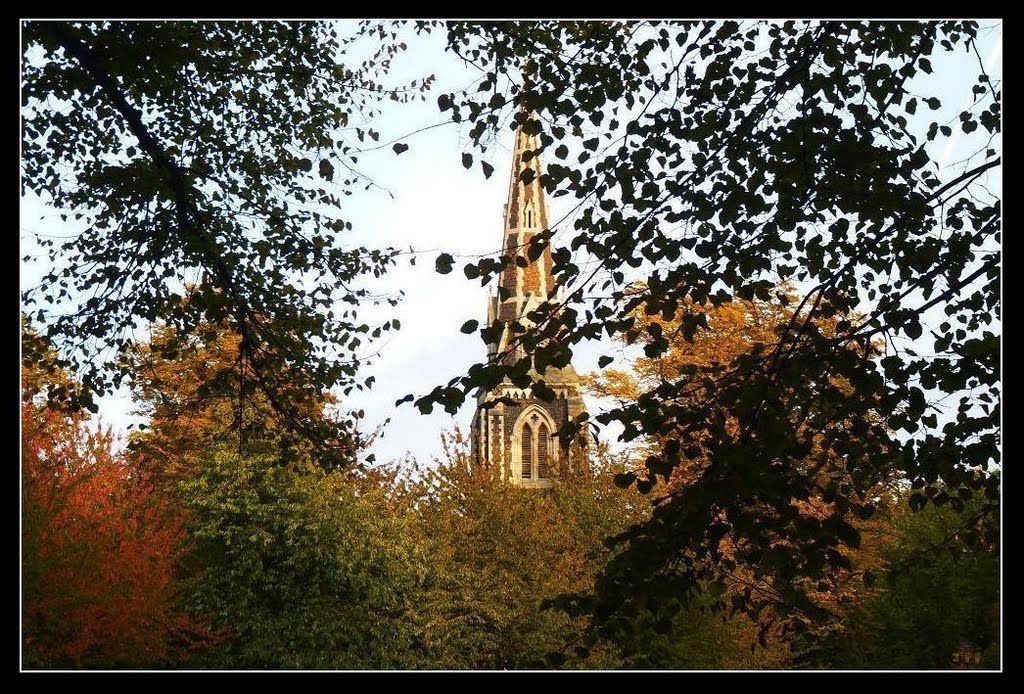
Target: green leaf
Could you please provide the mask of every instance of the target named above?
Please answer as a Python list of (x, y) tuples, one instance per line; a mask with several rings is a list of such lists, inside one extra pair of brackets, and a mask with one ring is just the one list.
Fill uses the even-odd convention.
[(600, 357), (598, 361), (598, 367), (603, 368), (613, 362), (613, 358), (605, 355)]
[(484, 173), (485, 179), (489, 179), (494, 171), (493, 166), (488, 163), (484, 161), (481, 161), (481, 167)]
[(468, 153), (463, 153), (462, 158), (462, 163), (464, 167), (468, 169), (471, 168), (473, 162), (473, 158), (472, 154)]
[(465, 334), (471, 334), (475, 332), (478, 328), (479, 322), (476, 320), (469, 320), (464, 323), (460, 329), (461, 332)]
[(395, 143), (392, 148), (397, 156), (409, 149), (409, 145), (402, 143)]

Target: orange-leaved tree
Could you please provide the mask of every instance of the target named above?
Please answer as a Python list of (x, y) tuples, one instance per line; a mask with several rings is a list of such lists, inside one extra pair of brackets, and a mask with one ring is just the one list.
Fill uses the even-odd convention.
[[(629, 369), (608, 369), (585, 377), (590, 391), (600, 397), (614, 399), (619, 406), (643, 409), (652, 405), (648, 394), (657, 391), (659, 384), (690, 380), (686, 398), (673, 406), (698, 409), (711, 401), (718, 377), (728, 377), (733, 368), (747, 368), (778, 345), (780, 333), (794, 317), (786, 301), (734, 300), (722, 303), (689, 304), (686, 321), (667, 320), (641, 303), (632, 312), (633, 327), (622, 336), (626, 350), (667, 340), (669, 349), (654, 356), (637, 353), (629, 354)], [(791, 415), (794, 426), (805, 431), (806, 448), (801, 458), (776, 462), (799, 470), (798, 474), (808, 480), (807, 494), (789, 499), (795, 523), (806, 525), (810, 532), (823, 525), (840, 524), (845, 543), (829, 549), (830, 561), (809, 571), (813, 579), (800, 581), (801, 593), (811, 598), (796, 607), (799, 612), (838, 615), (844, 605), (868, 592), (874, 571), (884, 566), (877, 549), (887, 531), (885, 519), (898, 499), (895, 477), (862, 492), (872, 503), (864, 506), (855, 522), (843, 521), (837, 511), (835, 490), (841, 485), (859, 485), (855, 468), (837, 457), (832, 446), (821, 445), (825, 435), (814, 430), (814, 403)], [(752, 595), (768, 605), (789, 600), (794, 596), (787, 583), (796, 573), (792, 561), (797, 561), (785, 541), (768, 539), (769, 550), (758, 555), (758, 561), (743, 560), (743, 548), (734, 544), (734, 523), (751, 521), (722, 512), (708, 529), (727, 561), (701, 575), (716, 600), (715, 611), (747, 611)], [(624, 484), (638, 479), (640, 489), (649, 492), (657, 507), (699, 483), (710, 462), (701, 444), (708, 433), (687, 432), (688, 447), (680, 451), (680, 433), (669, 426), (656, 436), (639, 437), (637, 431), (626, 431), (624, 438), (633, 441), (636, 469), (620, 477)], [(826, 336), (835, 334), (837, 324), (849, 318), (835, 314), (806, 326)], [(775, 622), (759, 607), (761, 643)], [(722, 429), (738, 437), (739, 423), (726, 417)], [(852, 390), (843, 378), (834, 378), (831, 386), (841, 393)], [(848, 430), (854, 434), (868, 428), (868, 422), (848, 421)], [(779, 299), (793, 298), (792, 288), (782, 284), (778, 290)], [(680, 461), (674, 465), (665, 464), (665, 451), (673, 451)], [(870, 356), (877, 352), (877, 345), (859, 346)], [(696, 559), (687, 570), (701, 571), (702, 562)], [(635, 295), (643, 296), (643, 286), (637, 285)], [(764, 469), (750, 472), (765, 476)], [(772, 432), (759, 432), (768, 439)]]
[[(200, 462), (214, 448), (227, 446), (245, 454), (272, 453), (285, 462), (310, 453), (325, 467), (341, 467), (354, 460), (357, 443), (350, 429), (329, 410), (335, 399), (330, 393), (305, 393), (302, 398), (296, 396), (285, 409), (261, 383), (267, 379), (290, 380), (287, 363), (253, 369), (254, 360), (267, 360), (268, 347), (255, 344), (227, 327), (204, 323), (200, 336), (183, 336), (170, 324), (154, 323), (150, 340), (130, 351), (133, 394), (139, 413), (148, 417), (148, 423), (131, 436), (129, 447), (133, 456), (161, 485), (174, 490), (176, 482), (196, 476)], [(329, 432), (334, 424), (335, 437), (304, 436), (301, 431)], [(287, 427), (282, 419), (294, 420)]]
[(112, 432), (90, 422), (85, 414), (64, 412), (42, 398), (44, 391), (75, 388), (72, 378), (60, 368), (42, 338), (25, 325), (22, 372), (22, 464), (23, 654), (25, 667), (141, 667), (169, 664), (213, 636), (179, 608), (176, 569), (184, 537), (181, 515), (154, 496), (151, 483), (118, 452)]

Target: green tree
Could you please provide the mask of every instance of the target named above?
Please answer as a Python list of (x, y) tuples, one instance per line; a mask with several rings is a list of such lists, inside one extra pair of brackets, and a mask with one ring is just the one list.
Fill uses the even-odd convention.
[(587, 589), (609, 554), (601, 541), (606, 535), (618, 532), (647, 513), (648, 503), (633, 490), (621, 490), (612, 485), (611, 476), (623, 466), (604, 455), (593, 464), (593, 475), (559, 482), (546, 491), (524, 489), (492, 479), (491, 473), (472, 464), (467, 443), (458, 431), (442, 436), (446, 455), (433, 467), (425, 467), (404, 492), (412, 497), (425, 551), (432, 561), (422, 611), (424, 641), (435, 667), (461, 669), (523, 669), (547, 666), (598, 668), (615, 667), (619, 661), (613, 644), (602, 643), (587, 651), (577, 651), (584, 623), (544, 604), (563, 593)]
[(182, 482), (182, 495), (189, 513), (188, 530), (195, 547), (190, 558), (196, 570), (191, 584), (190, 607), (197, 614), (207, 616), (215, 628), (227, 630), (231, 636), (195, 660), (199, 666), (216, 668), (327, 669), (399, 669), (425, 666), (417, 626), (419, 588), (429, 557), (415, 552), (407, 519), (386, 513), (381, 492), (357, 494), (355, 485), (346, 473), (327, 471), (306, 459), (282, 467), (272, 451), (241, 456), (224, 447), (210, 451), (197, 476)]
[[(323, 446), (311, 446), (280, 423), (262, 391), (238, 393), (250, 371), (239, 365), (240, 335), (204, 323), (205, 338), (183, 337), (168, 325), (156, 324), (150, 343), (131, 349), (133, 389), (142, 412), (149, 416), (148, 428), (131, 436), (132, 457), (158, 481), (161, 494), (183, 510), (191, 548), (182, 565), (189, 584), (188, 603), (193, 614), (208, 620), (226, 638), (195, 661), (206, 668), (384, 669), (414, 667), (422, 663), (417, 644), (416, 604), (422, 563), (406, 521), (389, 507), (388, 487), (337, 464), (325, 460)], [(304, 418), (323, 419), (330, 397), (311, 398)], [(351, 462), (352, 449), (344, 448), (340, 462)]]
[[(24, 304), (87, 391), (101, 395), (120, 385), (126, 374), (121, 356), (133, 342), (134, 331), (150, 321), (164, 320), (184, 338), (203, 335), (202, 324), (227, 325), (240, 336), (240, 358), (257, 375), (252, 384), (292, 427), (321, 440), (341, 437), (344, 432), (311, 430), (299, 414), (310, 397), (332, 387), (359, 388), (357, 350), (366, 333), (398, 327), (390, 321), (374, 328), (358, 320), (357, 308), (368, 293), (352, 283), (363, 274), (379, 275), (391, 264), (392, 252), (347, 245), (343, 236), (352, 226), (345, 218), (341, 199), (370, 182), (357, 168), (358, 141), (379, 136), (367, 124), (384, 98), (406, 101), (428, 86), (430, 78), (392, 89), (381, 83), (401, 46), (379, 27), (366, 24), (344, 34), (337, 22), (81, 22), (33, 21), (22, 23), (23, 186), (84, 223), (83, 232), (61, 243), (40, 237), (49, 268), (39, 285), (23, 293)], [(360, 64), (347, 52), (363, 36), (380, 48)], [(195, 285), (187, 302), (181, 300), (186, 282)]]
[(757, 640), (757, 627), (748, 621), (721, 618), (725, 615), (693, 600), (678, 603), (671, 619), (663, 621), (636, 615), (627, 629), (596, 639), (585, 619), (573, 618), (555, 606), (580, 599), (615, 552), (604, 539), (650, 517), (650, 502), (633, 489), (620, 489), (612, 480), (631, 466), (625, 454), (612, 454), (601, 444), (589, 451), (590, 475), (557, 480), (552, 488), (540, 491), (500, 482), (472, 463), (465, 442), (458, 432), (443, 437), (445, 456), (435, 467), (422, 470), (423, 477), (405, 488), (417, 516), (425, 552), (432, 560), (421, 611), (423, 638), (434, 667), (460, 669), (585, 668), (589, 669), (710, 668), (773, 667), (787, 662), (784, 648), (750, 654), (750, 644)]
[(887, 563), (895, 569), (891, 579), (849, 612), (846, 627), (803, 656), (802, 660), (809, 666), (854, 669), (951, 669), (954, 650), (965, 641), (984, 651), (983, 668), (999, 668), (999, 625), (1000, 579), (998, 539), (990, 536), (985, 542), (965, 541), (965, 537), (987, 513), (977, 500), (969, 500), (960, 512), (946, 505), (940, 507), (930, 506), (916, 513), (904, 510), (889, 520), (891, 535), (882, 551)]
[[(188, 583), (188, 606), (194, 616), (208, 620), (225, 639), (193, 661), (203, 668), (240, 668), (371, 669), (413, 667), (419, 664), (414, 602), (419, 581), (417, 567), (422, 565), (402, 517), (390, 509), (388, 487), (335, 463), (325, 462), (323, 447), (310, 445), (281, 424), (261, 391), (238, 392), (250, 372), (239, 365), (239, 336), (228, 329), (203, 324), (204, 337), (183, 337), (169, 325), (154, 324), (150, 341), (129, 350), (133, 390), (141, 413), (148, 416), (148, 425), (130, 438), (131, 458), (157, 481), (160, 495), (181, 510), (191, 546), (181, 566)], [(331, 398), (326, 395), (311, 401), (305, 418), (324, 418)], [(345, 448), (341, 460), (350, 462), (351, 449)]]
[[(984, 184), (999, 165), (1000, 89), (986, 74), (977, 49), (979, 26), (971, 22), (703, 22), (516, 22), (447, 24), (449, 49), (481, 69), (479, 83), (463, 92), (439, 95), (438, 106), (468, 128), (471, 147), (485, 153), (495, 131), (510, 120), (539, 135), (546, 170), (527, 168), (523, 177), (540, 176), (552, 196), (571, 195), (577, 203), (568, 217), (536, 237), (529, 253), (538, 253), (559, 234), (553, 269), (565, 300), (553, 299), (527, 316), (534, 328), (516, 330), (531, 359), (512, 366), (499, 355), (415, 402), (422, 409), (456, 409), (471, 391), (568, 361), (576, 343), (634, 329), (636, 308), (676, 323), (689, 341), (704, 327), (697, 307), (753, 298), (786, 306), (792, 317), (769, 343), (752, 345), (723, 369), (687, 368), (596, 419), (623, 426), (626, 440), (675, 432), (656, 457), (655, 466), (669, 476), (699, 443), (709, 462), (699, 479), (658, 506), (651, 519), (619, 537), (625, 547), (597, 582), (597, 600), (588, 609), (600, 626), (622, 619), (640, 594), (653, 606), (687, 591), (709, 591), (703, 572), (679, 563), (680, 552), (725, 572), (736, 568), (711, 528), (733, 533), (752, 563), (782, 563), (771, 599), (754, 591), (737, 606), (755, 615), (770, 599), (795, 632), (816, 616), (805, 583), (825, 566), (839, 567), (849, 560), (836, 548), (855, 544), (850, 521), (869, 512), (876, 483), (898, 473), (920, 490), (915, 505), (965, 488), (998, 498), (999, 427), (1000, 201)], [(811, 486), (813, 469), (797, 466), (816, 445), (824, 457), (842, 463), (851, 482), (829, 491), (837, 512), (828, 523), (798, 523), (793, 503)], [(943, 78), (932, 67), (945, 54), (967, 56), (979, 77), (964, 89), (973, 102), (963, 111), (949, 109), (933, 94)], [(959, 137), (972, 154), (937, 176), (934, 146)], [(486, 282), (512, 258), (487, 258), (467, 264), (465, 273)], [(657, 359), (670, 348), (670, 335), (652, 322), (645, 355)], [(779, 280), (794, 280), (802, 295), (795, 304), (775, 291)], [(884, 338), (883, 354), (873, 359), (863, 345)], [(709, 395), (697, 407), (688, 395), (695, 383)], [(837, 330), (828, 334), (816, 326), (834, 317)], [(745, 521), (721, 528), (720, 519), (734, 516)], [(641, 279), (646, 292), (627, 293)]]
[[(524, 489), (494, 480), (489, 472), (474, 466), (460, 432), (442, 436), (445, 453), (436, 467), (419, 470), (423, 477), (399, 487), (420, 528), (424, 551), (431, 559), (421, 611), (424, 644), (433, 667), (488, 669), (549, 667), (603, 669), (780, 667), (789, 662), (786, 648), (775, 646), (752, 653), (750, 645), (757, 641), (757, 626), (749, 621), (731, 618), (707, 600), (678, 600), (668, 620), (635, 613), (627, 629), (600, 639), (590, 630), (586, 619), (565, 614), (579, 609), (581, 597), (616, 551), (607, 546), (604, 539), (650, 517), (650, 502), (635, 490), (617, 487), (612, 479), (633, 467), (626, 453), (611, 454), (603, 444), (590, 450), (590, 475), (557, 481), (549, 490)], [(565, 603), (569, 610), (553, 609)]]

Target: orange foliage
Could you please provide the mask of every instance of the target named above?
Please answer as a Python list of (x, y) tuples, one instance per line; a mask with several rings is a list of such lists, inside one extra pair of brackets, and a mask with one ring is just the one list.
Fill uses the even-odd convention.
[(23, 369), (24, 403), (22, 409), (23, 610), (22, 613), (25, 667), (136, 667), (166, 663), (171, 657), (201, 644), (210, 635), (176, 608), (175, 570), (184, 536), (182, 517), (153, 496), (152, 485), (116, 453), (111, 432), (90, 427), (82, 415), (68, 415), (32, 401), (43, 379), (31, 363)]
[(152, 343), (141, 347), (133, 356), (135, 400), (143, 405), (141, 413), (150, 416), (149, 430), (132, 436), (137, 458), (147, 471), (164, 481), (193, 476), (204, 453), (237, 428), (237, 377), (240, 337), (236, 334), (221, 330), (210, 344), (202, 345), (195, 341), (177, 345), (171, 356), (165, 356), (168, 343), (176, 339), (174, 330), (161, 326), (155, 328)]
[[(584, 384), (597, 396), (612, 398), (623, 403), (635, 402), (642, 394), (653, 390), (663, 381), (677, 381), (685, 367), (694, 366), (702, 370), (719, 368), (726, 369), (734, 359), (750, 352), (753, 346), (759, 344), (770, 348), (779, 340), (775, 329), (790, 320), (790, 313), (776, 303), (737, 300), (717, 306), (689, 304), (686, 309), (705, 316), (707, 328), (696, 332), (691, 343), (681, 333), (679, 320), (666, 321), (659, 315), (648, 316), (641, 307), (632, 314), (636, 321), (625, 337), (630, 341), (642, 340), (648, 334), (648, 327), (658, 323), (669, 340), (670, 349), (656, 358), (638, 356), (632, 360), (629, 371), (609, 369), (584, 376)], [(656, 488), (656, 496), (688, 481), (701, 467), (701, 461), (689, 461), (690, 465), (676, 467), (667, 486), (663, 484)], [(648, 440), (636, 448), (641, 466), (637, 471), (639, 476), (647, 477), (641, 463), (647, 456), (656, 454), (664, 444), (664, 440)], [(697, 389), (695, 398), (702, 392)]]
[[(692, 343), (682, 336), (680, 320), (665, 320), (659, 315), (646, 315), (642, 305), (632, 313), (636, 323), (624, 337), (627, 343), (649, 340), (648, 326), (659, 324), (670, 345), (669, 350), (655, 358), (640, 355), (633, 359), (629, 370), (610, 369), (586, 375), (583, 380), (593, 394), (627, 404), (656, 389), (660, 383), (677, 381), (688, 367), (698, 367), (698, 374), (725, 373), (736, 358), (758, 351), (767, 355), (779, 341), (779, 330), (792, 320), (792, 312), (780, 303), (751, 300), (735, 300), (718, 306), (689, 303), (686, 310), (703, 315), (707, 328), (696, 331)], [(879, 551), (887, 531), (885, 512), (869, 520), (854, 523), (863, 537), (860, 548), (841, 547), (838, 551), (850, 557), (858, 568), (856, 572), (841, 571), (809, 589), (809, 593), (818, 605), (834, 610), (870, 591), (860, 579), (865, 571), (875, 571), (884, 567)], [(667, 481), (657, 480), (651, 493), (653, 499), (663, 498), (699, 477), (707, 462), (702, 454), (678, 464)], [(822, 490), (831, 483), (845, 481), (846, 471), (840, 465), (818, 465), (823, 450), (815, 442), (805, 464), (818, 468), (816, 475)], [(658, 455), (672, 433), (642, 441), (635, 446), (635, 472), (639, 478), (650, 478), (644, 462), (649, 455)], [(794, 498), (791, 502), (804, 515), (823, 520), (835, 513), (835, 505), (818, 496), (803, 500)], [(751, 568), (740, 565), (726, 581), (728, 592), (758, 587)], [(873, 491), (876, 506), (883, 510), (896, 504), (895, 490), (882, 485)], [(816, 327), (825, 335), (834, 334), (839, 317), (816, 320)], [(728, 534), (720, 542), (726, 556), (735, 557), (736, 549)], [(695, 387), (692, 396), (695, 400), (708, 395), (702, 387)], [(840, 390), (849, 391), (849, 384), (839, 379), (835, 384)], [(725, 426), (734, 434), (738, 432), (737, 424), (730, 420)], [(790, 288), (784, 285), (779, 290), (793, 300)], [(643, 291), (644, 287), (638, 284), (636, 291)]]
[[(148, 429), (131, 435), (132, 459), (147, 472), (161, 491), (174, 489), (177, 481), (194, 477), (208, 451), (227, 442), (237, 445), (242, 437), (249, 442), (275, 441), (283, 458), (309, 446), (298, 436), (289, 435), (265, 395), (255, 384), (259, 378), (250, 363), (240, 358), (241, 336), (228, 329), (212, 325), (203, 325), (203, 336), (182, 336), (168, 325), (155, 325), (149, 344), (139, 346), (131, 355), (134, 399), (139, 405), (138, 413), (149, 417)], [(332, 416), (326, 409), (337, 401), (329, 392), (305, 402), (295, 410), (296, 418), (308, 421), (325, 421)]]

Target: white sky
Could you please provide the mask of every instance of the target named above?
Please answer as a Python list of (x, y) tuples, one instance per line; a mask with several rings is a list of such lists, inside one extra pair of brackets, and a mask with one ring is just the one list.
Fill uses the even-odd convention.
[[(499, 250), (502, 236), (502, 209), (507, 195), (513, 132), (505, 131), (501, 145), (488, 153), (495, 175), (485, 181), (477, 162), (468, 171), (461, 166), (461, 154), (465, 139), (454, 124), (423, 131), (405, 141), (411, 148), (397, 157), (388, 145), (361, 156), (359, 164), (395, 197), (378, 190), (360, 191), (345, 199), (343, 214), (355, 227), (346, 243), (413, 249), (421, 252), (401, 257), (397, 266), (381, 282), (367, 285), (379, 291), (405, 291), (405, 300), (395, 309), (385, 309), (401, 321), (401, 329), (372, 346), (381, 351), (362, 375), (377, 377), (373, 389), (343, 399), (349, 407), (366, 411), (366, 431), (391, 418), (372, 450), (379, 461), (393, 459), (410, 452), (423, 462), (440, 453), (439, 431), (457, 425), (467, 432), (475, 401), (469, 400), (454, 419), (438, 409), (430, 416), (421, 415), (409, 402), (397, 408), (393, 403), (407, 393), (422, 394), (460, 374), (486, 354), (478, 335), (462, 335), (458, 329), (468, 318), (484, 319), (486, 291), (477, 281), (468, 282), (460, 271), (465, 257)], [(410, 49), (396, 58), (393, 82), (402, 83), (431, 72), (438, 78), (426, 101), (408, 104), (385, 102), (384, 114), (372, 124), (381, 134), (380, 145), (442, 119), (436, 104), (437, 94), (465, 88), (477, 75), (443, 50), (443, 34), (415, 38), (411, 32), (405, 39)], [(947, 114), (957, 134), (955, 116), (968, 102), (978, 71), (975, 56), (948, 55), (940, 49), (932, 60), (935, 73), (929, 87), (943, 101), (942, 118), (920, 105), (917, 116), (945, 123)], [(21, 201), (22, 257), (32, 249), (32, 234), (67, 235), (70, 227), (60, 221), (58, 212), (30, 194)], [(980, 36), (982, 56), (993, 79), (1001, 79), (1001, 29), (995, 21), (981, 23), (996, 28)], [(100, 416), (122, 432), (133, 420), (125, 393), (102, 398)], [(574, 364), (580, 374), (595, 369), (599, 355), (613, 352), (612, 344), (587, 343), (578, 347)], [(931, 154), (946, 164), (963, 157), (963, 139), (955, 136)], [(455, 271), (445, 276), (434, 273), (434, 259), (442, 250), (456, 257)], [(39, 265), (22, 263), (22, 288), (32, 286), (42, 273)], [(553, 220), (562, 217), (569, 196), (549, 201)], [(991, 188), (998, 195), (1001, 180), (996, 173)]]

